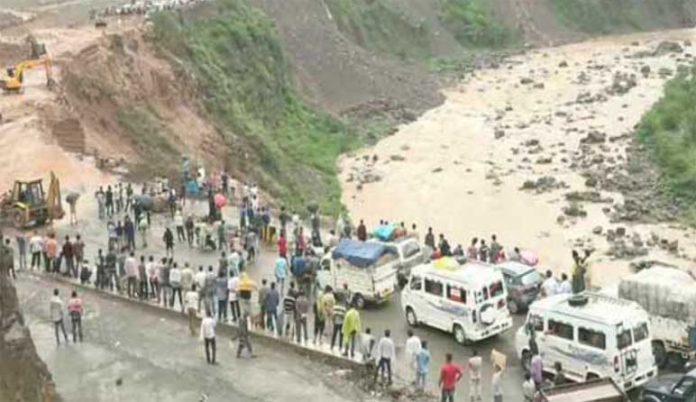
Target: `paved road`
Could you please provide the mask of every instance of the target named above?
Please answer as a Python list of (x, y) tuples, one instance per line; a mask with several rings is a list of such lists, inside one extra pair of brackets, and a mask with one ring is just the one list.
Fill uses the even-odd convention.
[[(53, 374), (60, 393), (66, 401), (76, 402), (164, 401), (171, 402), (200, 402), (204, 394), (209, 397), (208, 401), (288, 401), (292, 400), (345, 402), (359, 400), (374, 400), (335, 375), (336, 369), (327, 370), (327, 366), (290, 352), (278, 351), (256, 344), (257, 359), (236, 359), (234, 345), (226, 339), (218, 337), (218, 365), (212, 366), (205, 363), (202, 345), (198, 338), (189, 336), (185, 320), (166, 319), (149, 309), (89, 293), (83, 294), (87, 312), (84, 321), (84, 343), (56, 346), (48, 305), (52, 288), (57, 286), (65, 297), (71, 289), (69, 285), (48, 282), (29, 276), (20, 276), (17, 286), (24, 313), (39, 353)], [(117, 384), (117, 379), (122, 379), (122, 386)]]
[[(509, 400), (517, 400), (521, 388), (522, 370), (514, 352), (514, 334), (523, 321), (523, 317), (519, 316), (514, 319), (513, 329), (505, 333), (476, 345), (480, 355), (488, 357), (493, 348), (508, 355), (508, 367), (504, 376), (504, 388)], [(371, 327), (373, 334), (378, 335), (388, 328), (392, 330), (393, 338), (402, 352), (406, 337), (407, 325), (400, 307), (399, 294), (383, 305), (369, 308), (362, 312), (364, 327)], [(436, 389), (438, 368), (444, 361), (445, 353), (452, 352), (456, 361), (464, 367), (472, 352), (472, 347), (464, 347), (457, 344), (449, 334), (430, 328), (418, 328), (414, 330), (421, 339), (428, 340), (433, 358), (432, 373), (429, 380), (431, 388)], [(73, 235), (80, 232), (87, 243), (86, 252), (87, 258), (94, 258), (98, 248), (106, 248), (106, 233), (105, 224), (92, 218), (96, 216), (94, 203), (88, 201), (88, 196), (86, 201), (80, 200), (83, 206), (81, 210), (82, 217), (86, 216), (91, 219), (83, 219), (77, 227), (56, 226), (61, 239), (66, 234)], [(182, 262), (190, 262), (194, 267), (200, 265), (216, 265), (220, 254), (190, 249), (185, 245), (178, 245), (175, 249), (175, 260)], [(162, 256), (164, 252), (161, 236), (164, 226), (171, 223), (165, 215), (154, 215), (149, 247), (144, 250), (139, 248), (136, 254)], [(257, 282), (264, 278), (273, 280), (273, 266), (276, 256), (274, 247), (270, 247), (263, 250), (260, 257), (249, 269), (250, 274)], [(483, 391), (485, 400), (490, 400), (490, 377), (492, 373), (490, 365), (485, 364), (483, 374)], [(397, 373), (404, 378), (410, 378), (411, 374), (406, 364), (401, 361), (396, 366)], [(466, 375), (460, 390), (457, 394), (455, 400), (460, 401), (468, 400), (466, 388), (467, 380)], [(228, 211), (227, 221), (237, 221), (233, 211)], [(200, 212), (205, 206), (201, 203), (194, 209)]]

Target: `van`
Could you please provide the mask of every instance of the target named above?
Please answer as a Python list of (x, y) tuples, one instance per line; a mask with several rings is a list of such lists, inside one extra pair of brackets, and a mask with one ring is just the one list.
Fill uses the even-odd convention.
[(358, 308), (364, 308), (367, 303), (381, 303), (387, 301), (393, 295), (396, 284), (398, 257), (394, 250), (380, 243), (364, 242), (348, 239), (344, 239), (329, 253), (323, 256), (320, 263), (320, 268), (317, 274), (317, 285), (320, 290), (330, 285), (333, 289), (340, 289), (346, 283), (352, 295), (352, 300)]
[(469, 344), (494, 336), (512, 328), (512, 319), (506, 305), (507, 293), (502, 274), (497, 270), (488, 265), (474, 262), (461, 264), (455, 259), (446, 257), (413, 268), (407, 285), (402, 292), (402, 305), (408, 324), (412, 326), (422, 324), (451, 333), (459, 344)]
[(534, 337), (545, 371), (552, 373), (557, 362), (562, 365), (565, 376), (572, 381), (579, 382), (600, 378), (611, 378), (622, 390), (628, 390), (642, 385), (657, 374), (657, 368), (652, 354), (650, 325), (648, 314), (636, 303), (612, 297), (590, 293), (578, 295), (563, 294), (544, 298), (530, 305), (526, 323), (516, 332), (516, 350), (525, 370), (529, 370), (532, 356), (530, 338)]

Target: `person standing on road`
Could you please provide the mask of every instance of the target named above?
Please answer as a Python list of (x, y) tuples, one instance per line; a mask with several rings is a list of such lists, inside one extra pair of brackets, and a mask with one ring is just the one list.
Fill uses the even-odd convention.
[(178, 295), (179, 303), (182, 314), (184, 311), (184, 307), (182, 291), (182, 272), (180, 268), (179, 270), (178, 263), (174, 262), (170, 271), (169, 276), (171, 291), (170, 307), (173, 308), (174, 306), (176, 296)]
[(199, 300), (199, 296), (196, 284), (192, 284), (192, 286), (185, 296), (186, 304), (186, 308), (189, 324), (189, 328), (191, 336), (195, 336), (195, 325), (194, 325), (197, 313), (200, 305)]
[(159, 283), (161, 290), (161, 298), (162, 306), (166, 308), (169, 303), (171, 295), (170, 275), (171, 265), (171, 260), (167, 261), (166, 257), (162, 259), (158, 266), (159, 278)]
[(98, 218), (102, 221), (105, 217), (105, 194), (103, 189), (104, 188), (100, 186), (98, 191), (95, 194), (95, 198), (97, 199), (98, 207)]
[(240, 319), (238, 329), (238, 339), (237, 358), (240, 358), (243, 350), (247, 349), (250, 357), (253, 357), (253, 352), (249, 337), (249, 315), (245, 313)]
[[(9, 238), (5, 239), (5, 244), (3, 245), (0, 237), (0, 248), (4, 248), (4, 257), (6, 265), (7, 271), (7, 275), (16, 280), (16, 275), (14, 259), (14, 250), (11, 245), (11, 241)], [(2, 264), (1, 260), (0, 264)]]
[(111, 187), (110, 184), (107, 188), (105, 195), (105, 205), (106, 213), (108, 217), (112, 217), (114, 213), (114, 201), (113, 192)]
[(414, 383), (417, 383), (418, 377), (418, 370), (417, 363), (416, 359), (420, 351), (421, 345), (421, 341), (419, 337), (415, 335), (413, 331), (409, 329), (407, 332), (408, 337), (405, 346), (406, 357), (408, 362), (408, 366), (413, 370), (414, 374)]
[(136, 248), (135, 239), (135, 232), (136, 228), (134, 223), (128, 215), (126, 215), (124, 223), (124, 232), (126, 240), (126, 245), (129, 250), (133, 252)]
[(142, 216), (138, 217), (136, 215), (136, 221), (138, 226), (138, 230), (141, 238), (142, 244), (142, 248), (147, 248), (148, 246), (148, 232), (149, 224), (147, 221), (146, 217)]
[(258, 301), (259, 307), (261, 314), (261, 326), (264, 330), (266, 327), (266, 300), (269, 290), (270, 290), (267, 284), (267, 280), (262, 278), (261, 286), (258, 292)]
[(183, 215), (179, 208), (175, 214), (173, 219), (177, 234), (177, 239), (179, 243), (186, 241), (185, 228), (185, 223)]
[(156, 298), (158, 304), (159, 302), (159, 284), (158, 277), (157, 266), (154, 260), (154, 256), (151, 255), (146, 265), (146, 270), (148, 275), (150, 287), (150, 298)]
[(77, 296), (77, 292), (73, 291), (70, 299), (68, 303), (68, 311), (70, 316), (72, 327), (73, 342), (77, 344), (78, 335), (79, 333), (79, 339), (81, 343), (83, 340), (82, 321), (82, 317), (84, 313), (82, 300)]
[(109, 250), (107, 254), (105, 259), (106, 267), (106, 284), (111, 292), (115, 287), (120, 293), (120, 284), (117, 275), (117, 257), (113, 250)]
[(361, 352), (363, 359), (363, 363), (372, 362), (373, 358), (375, 343), (375, 339), (371, 332), (371, 328), (366, 328), (363, 334), (361, 334), (361, 338), (360, 342)]
[(48, 235), (48, 239), (45, 244), (45, 254), (46, 268), (47, 272), (59, 273), (58, 266), (55, 262), (58, 255), (58, 243), (55, 238), (55, 234), (52, 233)]
[(304, 336), (304, 343), (307, 345), (308, 341), (307, 322), (310, 305), (310, 301), (303, 291), (301, 290), (297, 298), (296, 303), (296, 314), (295, 318), (296, 337), (298, 344), (302, 344), (302, 336)]
[(375, 374), (374, 382), (376, 383), (378, 375), (381, 379), (383, 383), (386, 371), (389, 386), (392, 382), (392, 363), (395, 356), (395, 346), (393, 341), (390, 337), (391, 331), (388, 329), (384, 331), (384, 336), (379, 341), (376, 348), (376, 353), (379, 360)]
[(85, 244), (80, 235), (78, 234), (75, 241), (72, 243), (73, 253), (76, 265), (76, 272), (81, 268), (84, 261), (84, 252)]
[(189, 247), (193, 247), (194, 235), (194, 230), (195, 226), (193, 216), (189, 215), (186, 219), (185, 223), (186, 237)]
[(277, 310), (280, 300), (280, 295), (277, 289), (275, 283), (271, 283), (270, 288), (265, 298), (265, 302), (266, 322), (266, 329), (272, 332), (276, 332), (280, 336), (281, 329), (277, 327)]
[(217, 234), (219, 249), (222, 250), (227, 250), (228, 248), (228, 244), (227, 240), (228, 236), (227, 229), (224, 219), (223, 221), (222, 219), (217, 229)]
[(143, 301), (148, 299), (148, 277), (147, 273), (146, 266), (145, 256), (141, 256), (140, 261), (138, 265), (138, 295), (140, 300)]
[(435, 238), (432, 229), (432, 227), (429, 227), (424, 240), (424, 244), (430, 248), (431, 250), (435, 250)]
[(291, 283), (291, 290), (287, 293), (283, 299), (283, 320), (284, 332), (279, 328), (279, 332), (292, 340), (295, 330), (296, 302), (296, 298), (293, 283)]
[(215, 293), (217, 301), (217, 314), (219, 322), (226, 322), (228, 317), (227, 316), (227, 307), (229, 294), (228, 285), (228, 280), (225, 275), (225, 271), (219, 271), (218, 276), (215, 283)]
[(60, 343), (59, 329), (62, 331), (66, 344), (68, 343), (68, 338), (64, 324), (63, 315), (63, 310), (64, 306), (62, 301), (59, 296), (59, 290), (54, 288), (53, 295), (50, 301), (50, 313), (52, 321), (54, 324), (55, 335), (58, 346)]
[(204, 346), (205, 350), (206, 360), (208, 364), (216, 364), (216, 349), (215, 332), (216, 322), (212, 316), (212, 312), (207, 311), (204, 319), (202, 320), (200, 330), (200, 339), (204, 342)]
[(44, 246), (44, 241), (43, 237), (38, 234), (38, 231), (35, 231), (34, 234), (29, 241), (29, 248), (32, 255), (31, 266), (32, 271), (35, 267), (40, 270), (41, 264), (41, 256)]
[(367, 230), (363, 220), (360, 220), (357, 229), (357, 236), (358, 240), (363, 242), (367, 240)]
[(18, 260), (19, 270), (23, 270), (27, 269), (27, 239), (23, 233), (19, 233), (16, 237), (17, 248), (18, 252)]
[(276, 259), (275, 266), (275, 274), (276, 282), (280, 288), (280, 295), (284, 294), (284, 286), (285, 280), (288, 274), (288, 264), (287, 259), (281, 255)]
[(174, 249), (174, 237), (172, 232), (170, 228), (168, 227), (167, 227), (163, 235), (163, 239), (165, 246), (165, 248), (166, 256), (171, 257), (173, 257), (174, 252), (173, 247)]
[(212, 265), (208, 267), (208, 271), (205, 277), (203, 290), (204, 296), (204, 300), (203, 300), (206, 310), (211, 312), (215, 317), (216, 310), (215, 301), (216, 287), (217, 277), (213, 271), (213, 267)]
[(355, 343), (357, 335), (362, 331), (362, 328), (360, 315), (354, 303), (352, 303), (345, 316), (342, 329), (343, 335), (343, 341), (345, 348), (343, 352), (343, 356), (348, 356), (348, 352), (350, 348), (350, 356), (352, 360), (355, 356)]
[(494, 368), (494, 372), (492, 378), (492, 388), (493, 402), (503, 402), (503, 391), (502, 382), (503, 368), (495, 363)]
[(95, 287), (101, 290), (105, 289), (106, 283), (106, 261), (102, 249), (99, 249), (96, 258), (96, 274)]
[(127, 285), (127, 294), (129, 298), (135, 298), (138, 291), (137, 287), (137, 283), (139, 272), (138, 267), (138, 263), (133, 252), (132, 251), (126, 259), (124, 264), (126, 273)]
[(332, 320), (333, 330), (332, 335), (331, 346), (331, 350), (333, 350), (335, 343), (336, 339), (338, 339), (338, 346), (339, 352), (343, 347), (343, 327), (346, 310), (345, 304), (341, 299), (333, 306)]
[(431, 356), (429, 351), (427, 347), (427, 341), (423, 340), (420, 345), (420, 348), (415, 358), (416, 362), (416, 381), (415, 385), (417, 391), (423, 392), (425, 388), (427, 376), (429, 371)]
[(439, 381), (438, 383), (441, 390), (441, 402), (454, 402), (454, 395), (457, 382), (462, 378), (462, 369), (457, 365), (452, 362), (452, 353), (446, 353), (446, 363), (441, 368)]
[(313, 344), (317, 346), (317, 343), (322, 346), (325, 326), (326, 317), (322, 302), (323, 298), (323, 293), (321, 293), (313, 304), (314, 320), (314, 329)]
[(230, 313), (233, 322), (237, 322), (242, 317), (238, 298), (239, 278), (234, 269), (229, 269), (229, 278), (227, 282), (228, 298), (230, 306)]
[(482, 359), (479, 355), (477, 350), (474, 348), (472, 352), (473, 356), (468, 360), (470, 386), (469, 389), (471, 402), (482, 402), (481, 387), (481, 377)]

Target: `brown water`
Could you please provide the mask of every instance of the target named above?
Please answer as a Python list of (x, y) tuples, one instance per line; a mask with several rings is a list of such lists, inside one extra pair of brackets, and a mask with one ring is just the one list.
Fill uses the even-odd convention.
[[(663, 92), (664, 79), (658, 76), (659, 67), (674, 69), (690, 60), (681, 53), (637, 59), (624, 57), (638, 51), (654, 49), (660, 41), (695, 39), (693, 29), (608, 38), (560, 47), (532, 51), (510, 60), (498, 69), (482, 70), (445, 92), (446, 102), (372, 147), (346, 157), (340, 162), (344, 201), (354, 218), (373, 225), (380, 219), (418, 224), (421, 236), (430, 225), (436, 233), (444, 233), (453, 246), (460, 243), (465, 247), (473, 236), (488, 238), (495, 232), (506, 247), (518, 246), (537, 251), (544, 266), (559, 272), (571, 268), (570, 250), (577, 239), (586, 238), (598, 251), (594, 258), (593, 280), (597, 283), (610, 283), (628, 271), (628, 261), (612, 261), (604, 254), (607, 244), (603, 237), (591, 235), (594, 226), (613, 227), (602, 210), (603, 204), (585, 204), (588, 217), (559, 225), (557, 219), (566, 203), (562, 195), (571, 190), (587, 190), (579, 171), (569, 166), (580, 140), (591, 127), (604, 132), (610, 137), (628, 133)], [(611, 84), (614, 73), (619, 71), (637, 75), (637, 86), (623, 96), (609, 96), (606, 102), (578, 104), (574, 101), (581, 92), (598, 93)], [(524, 182), (547, 174), (566, 182), (571, 188), (538, 195), (518, 190)], [(693, 248), (686, 241), (687, 232), (662, 225), (628, 225), (628, 233), (637, 232), (646, 236), (651, 232), (680, 239), (687, 253)], [(383, 178), (380, 182), (366, 184), (360, 191), (351, 176), (369, 166)], [(612, 143), (601, 153), (616, 157), (624, 155), (628, 141)], [(522, 143), (535, 138), (545, 150), (539, 154), (529, 155)], [(543, 89), (519, 83), (523, 77), (545, 85)], [(494, 129), (508, 125), (502, 139), (494, 139)], [(649, 77), (644, 79), (639, 70), (645, 63), (653, 70)], [(650, 257), (674, 261), (672, 257), (655, 250)], [(553, 159), (548, 165), (534, 163), (542, 155)], [(374, 165), (364, 159), (366, 155), (379, 157)], [(390, 155), (402, 155), (405, 161), (391, 161)], [(586, 74), (586, 83), (579, 83), (578, 75)], [(622, 198), (617, 194), (605, 194), (617, 200)], [(565, 69), (558, 66), (563, 60), (569, 65)], [(570, 121), (557, 111), (573, 117)], [(582, 134), (568, 129), (586, 130)], [(516, 156), (511, 148), (521, 150)], [(694, 51), (687, 46), (684, 53)], [(525, 156), (532, 163), (523, 163)]]

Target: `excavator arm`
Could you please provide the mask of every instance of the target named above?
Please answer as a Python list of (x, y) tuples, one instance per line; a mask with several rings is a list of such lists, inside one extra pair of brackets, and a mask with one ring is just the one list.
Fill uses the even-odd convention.
[[(6, 91), (19, 91), (22, 87), (24, 77), (24, 73), (28, 70), (41, 66), (45, 68), (47, 83), (49, 87), (53, 85), (52, 59), (47, 56), (43, 58), (35, 60), (29, 60), (18, 63), (15, 67), (8, 70), (8, 77), (4, 82), (3, 88)], [(12, 74), (9, 74), (10, 70)]]

